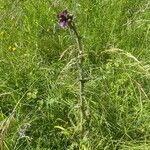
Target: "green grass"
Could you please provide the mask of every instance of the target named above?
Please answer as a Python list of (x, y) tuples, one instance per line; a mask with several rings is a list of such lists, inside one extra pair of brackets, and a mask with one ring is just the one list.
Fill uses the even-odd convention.
[[(150, 70), (150, 0), (83, 0), (78, 1), (40, 0), (0, 0), (0, 20), (1, 24), (0, 29), (0, 119), (0, 147), (5, 150), (104, 150), (150, 150), (150, 145)], [(92, 78), (85, 85), (85, 94), (88, 104), (89, 117), (86, 124), (87, 138), (83, 139), (79, 137), (77, 122), (79, 118), (77, 108), (77, 104), (79, 92), (78, 79), (78, 71), (75, 63), (77, 52), (77, 47), (74, 34), (67, 29), (60, 29), (57, 23), (56, 14), (66, 8), (74, 15), (76, 24), (82, 37), (85, 53), (84, 71), (86, 76)]]

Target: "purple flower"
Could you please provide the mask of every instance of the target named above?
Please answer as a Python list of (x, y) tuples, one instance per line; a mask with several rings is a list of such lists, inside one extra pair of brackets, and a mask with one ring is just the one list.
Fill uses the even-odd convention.
[(57, 16), (59, 23), (60, 27), (63, 28), (71, 24), (73, 18), (71, 14), (69, 14), (67, 10), (65, 10), (63, 11), (57, 15)]

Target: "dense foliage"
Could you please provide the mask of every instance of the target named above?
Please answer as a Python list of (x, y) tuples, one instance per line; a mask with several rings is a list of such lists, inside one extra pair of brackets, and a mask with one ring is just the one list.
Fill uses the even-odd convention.
[[(75, 1), (55, 0), (0, 0), (0, 16), (1, 20), (0, 33), (0, 119), (0, 147), (5, 150), (73, 150), (77, 149), (86, 150), (131, 150), (146, 150), (150, 149), (150, 54), (150, 0), (79, 0)], [(82, 41), (85, 53), (84, 67), (85, 76), (91, 78), (85, 85), (85, 95), (87, 102), (89, 117), (86, 124), (87, 138), (81, 139), (78, 135), (78, 114), (77, 107), (79, 93), (78, 78), (78, 71), (76, 63), (77, 51), (77, 46), (74, 35), (68, 28), (62, 29), (58, 26), (56, 15), (59, 11), (67, 9), (73, 14), (79, 32), (82, 37)]]

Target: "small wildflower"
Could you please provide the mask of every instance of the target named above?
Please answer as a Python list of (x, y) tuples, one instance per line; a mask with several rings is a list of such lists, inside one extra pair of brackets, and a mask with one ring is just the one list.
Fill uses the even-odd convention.
[(63, 11), (57, 15), (57, 16), (59, 23), (60, 27), (63, 28), (71, 24), (73, 17), (71, 14), (69, 14), (67, 10), (65, 10)]
[(17, 43), (13, 43), (15, 44), (9, 46), (8, 49), (11, 51), (16, 51), (17, 47), (18, 47)]
[(16, 47), (14, 47), (13, 46), (12, 51), (15, 51), (16, 49)]

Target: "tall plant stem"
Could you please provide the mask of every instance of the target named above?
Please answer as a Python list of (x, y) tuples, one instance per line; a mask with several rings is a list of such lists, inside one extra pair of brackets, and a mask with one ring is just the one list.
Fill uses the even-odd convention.
[(78, 102), (79, 108), (80, 119), (79, 126), (81, 132), (81, 136), (83, 137), (85, 132), (85, 123), (86, 119), (85, 108), (85, 102), (84, 87), (85, 82), (84, 78), (83, 65), (84, 57), (84, 53), (81, 41), (81, 38), (78, 33), (76, 27), (74, 23), (73, 22), (70, 26), (70, 27), (74, 32), (76, 36), (79, 52), (78, 53), (78, 61), (77, 61), (79, 76), (79, 98)]

